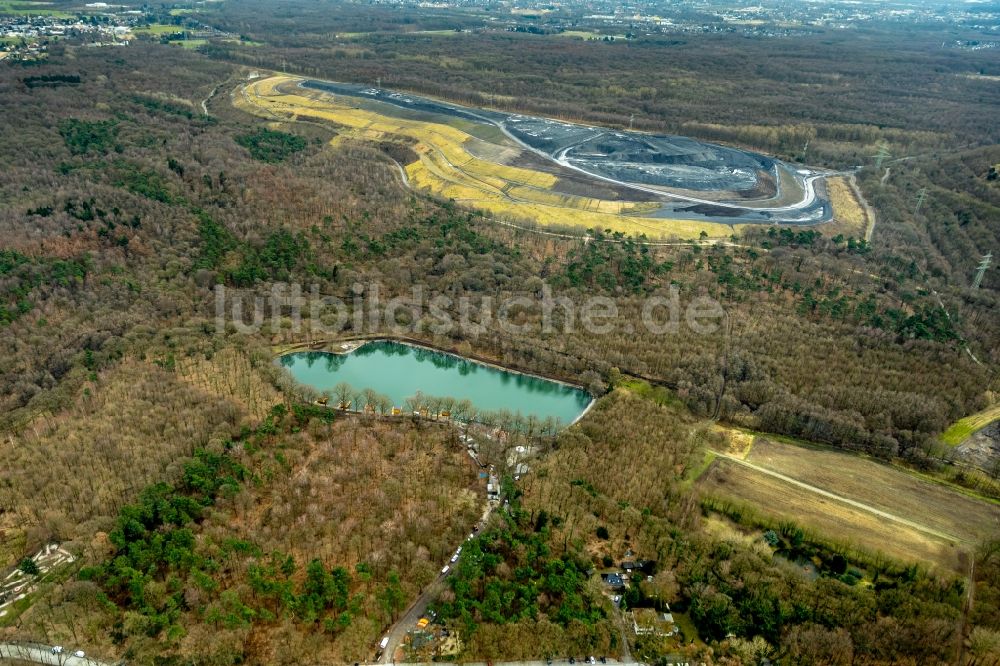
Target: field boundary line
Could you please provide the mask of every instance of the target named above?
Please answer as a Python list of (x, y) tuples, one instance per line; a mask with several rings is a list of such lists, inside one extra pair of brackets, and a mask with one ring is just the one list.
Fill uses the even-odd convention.
[(907, 519), (856, 500), (851, 499), (798, 480), (794, 478), (741, 459), (735, 456), (722, 452), (716, 451), (716, 455), (730, 461), (797, 487), (886, 519), (893, 521), (921, 532), (949, 542), (966, 544), (971, 542)]

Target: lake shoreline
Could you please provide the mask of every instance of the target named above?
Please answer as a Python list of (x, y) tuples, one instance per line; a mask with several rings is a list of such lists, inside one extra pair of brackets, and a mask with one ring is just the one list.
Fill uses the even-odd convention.
[(275, 352), (274, 357), (276, 361), (288, 355), (306, 352), (317, 352), (340, 356), (349, 355), (367, 345), (381, 342), (398, 344), (408, 347), (443, 354), (459, 361), (472, 362), (502, 372), (534, 379), (545, 380), (564, 387), (580, 391), (588, 396), (589, 400), (583, 410), (563, 427), (568, 427), (576, 423), (588, 413), (597, 402), (597, 397), (580, 384), (568, 381), (563, 378), (504, 365), (474, 352), (467, 354), (422, 340), (399, 336), (361, 336), (329, 340), (306, 342), (290, 345)]
[[(275, 359), (294, 353), (305, 351), (325, 352), (340, 355), (349, 354), (368, 343), (381, 342), (392, 342), (446, 354), (464, 360), (473, 361), (500, 370), (520, 375), (544, 379), (587, 392), (593, 400), (597, 399), (583, 385), (555, 375), (501, 364), (494, 359), (472, 352), (467, 355), (463, 354), (453, 347), (449, 348), (423, 340), (401, 336), (378, 335), (369, 337), (361, 336), (330, 340), (296, 343), (290, 345), (275, 354)], [(334, 345), (351, 345), (335, 350)]]

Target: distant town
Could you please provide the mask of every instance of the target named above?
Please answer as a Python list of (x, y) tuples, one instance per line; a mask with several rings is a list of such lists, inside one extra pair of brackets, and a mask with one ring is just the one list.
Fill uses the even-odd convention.
[(681, 0), (677, 2), (658, 0), (631, 2), (595, 2), (583, 4), (574, 2), (494, 2), (490, 0), (453, 0), (445, 2), (431, 2), (419, 0), (387, 0), (373, 3), (438, 9), (461, 8), (480, 8), (492, 14), (487, 23), (505, 25), (510, 31), (575, 32), (586, 39), (586, 30), (598, 31), (589, 38), (598, 39), (631, 38), (643, 35), (700, 32), (720, 32), (775, 37), (813, 32), (822, 29), (856, 29), (862, 25), (920, 23), (1000, 33), (1000, 11), (994, 3), (943, 3), (901, 2), (874, 0), (813, 2), (789, 0), (764, 4), (754, 2), (724, 3), (713, 0)]
[[(66, 11), (53, 9), (46, 3), (29, 3), (18, 7), (28, 6), (12, 15), (5, 15), (0, 6), (0, 60), (29, 61), (45, 58), (50, 48), (62, 42), (94, 47), (115, 47), (126, 46), (139, 37), (181, 46), (194, 47), (205, 44), (208, 38), (231, 38), (228, 34), (203, 24), (180, 10), (169, 8), (163, 16), (124, 6), (97, 2), (85, 4), (80, 10)], [(37, 4), (39, 13), (33, 12)]]
[[(941, 25), (1000, 37), (1000, 9), (992, 3), (941, 3), (861, 1), (798, 2), (790, 0), (767, 4), (724, 5), (713, 0), (685, 0), (669, 3), (659, 0), (621, 3), (613, 1), (588, 3), (475, 0), (369, 0), (371, 5), (406, 7), (440, 14), (462, 9), (462, 20), (456, 19), (455, 32), (520, 32), (604, 41), (627, 40), (650, 36), (697, 33), (728, 33), (768, 39), (815, 33), (830, 29), (851, 30), (875, 23)], [(240, 38), (211, 26), (212, 7), (205, 2), (136, 7), (96, 2), (65, 10), (55, 8), (49, 3), (25, 2), (12, 14), (6, 14), (0, 4), (0, 59), (29, 61), (44, 58), (49, 48), (63, 39), (91, 46), (126, 46), (136, 39), (149, 39), (189, 48), (198, 48), (214, 38), (240, 43)], [(944, 40), (941, 47), (974, 50), (998, 48), (1000, 39)]]

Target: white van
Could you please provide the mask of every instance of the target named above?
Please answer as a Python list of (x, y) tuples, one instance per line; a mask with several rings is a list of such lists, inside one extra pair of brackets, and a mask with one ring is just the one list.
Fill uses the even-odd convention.
[(384, 650), (387, 646), (389, 642), (389, 638), (390, 637), (386, 636), (380, 641), (379, 646), (379, 650)]
[(448, 574), (446, 573), (450, 570), (450, 566), (449, 565), (445, 565), (441, 570), (441, 574)]

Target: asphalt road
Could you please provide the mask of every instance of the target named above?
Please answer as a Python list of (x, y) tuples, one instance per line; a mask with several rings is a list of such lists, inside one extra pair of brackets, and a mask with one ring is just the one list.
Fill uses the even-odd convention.
[(393, 657), (401, 645), (408, 631), (415, 628), (416, 624), (426, 611), (430, 602), (438, 597), (446, 588), (446, 577), (452, 573), (450, 569), (447, 575), (439, 575), (437, 579), (427, 587), (410, 607), (392, 627), (388, 632), (389, 642), (387, 646), (383, 651), (378, 663), (386, 664), (395, 663)]
[(67, 647), (62, 654), (52, 654), (50, 646), (32, 646), (20, 644), (14, 644), (0, 643), (0, 662), (7, 660), (13, 660), (58, 666), (113, 666), (89, 657), (75, 657), (71, 655), (71, 649)]
[[(439, 574), (437, 578), (421, 592), (419, 596), (389, 630), (387, 634), (389, 641), (377, 663), (394, 663), (394, 657), (396, 652), (402, 644), (408, 631), (415, 628), (416, 624), (425, 613), (429, 604), (445, 590), (447, 585), (447, 579), (454, 571), (455, 563), (448, 561), (449, 571), (445, 574)], [(487, 503), (483, 513), (476, 527), (477, 532), (485, 527), (494, 508), (493, 503)]]

